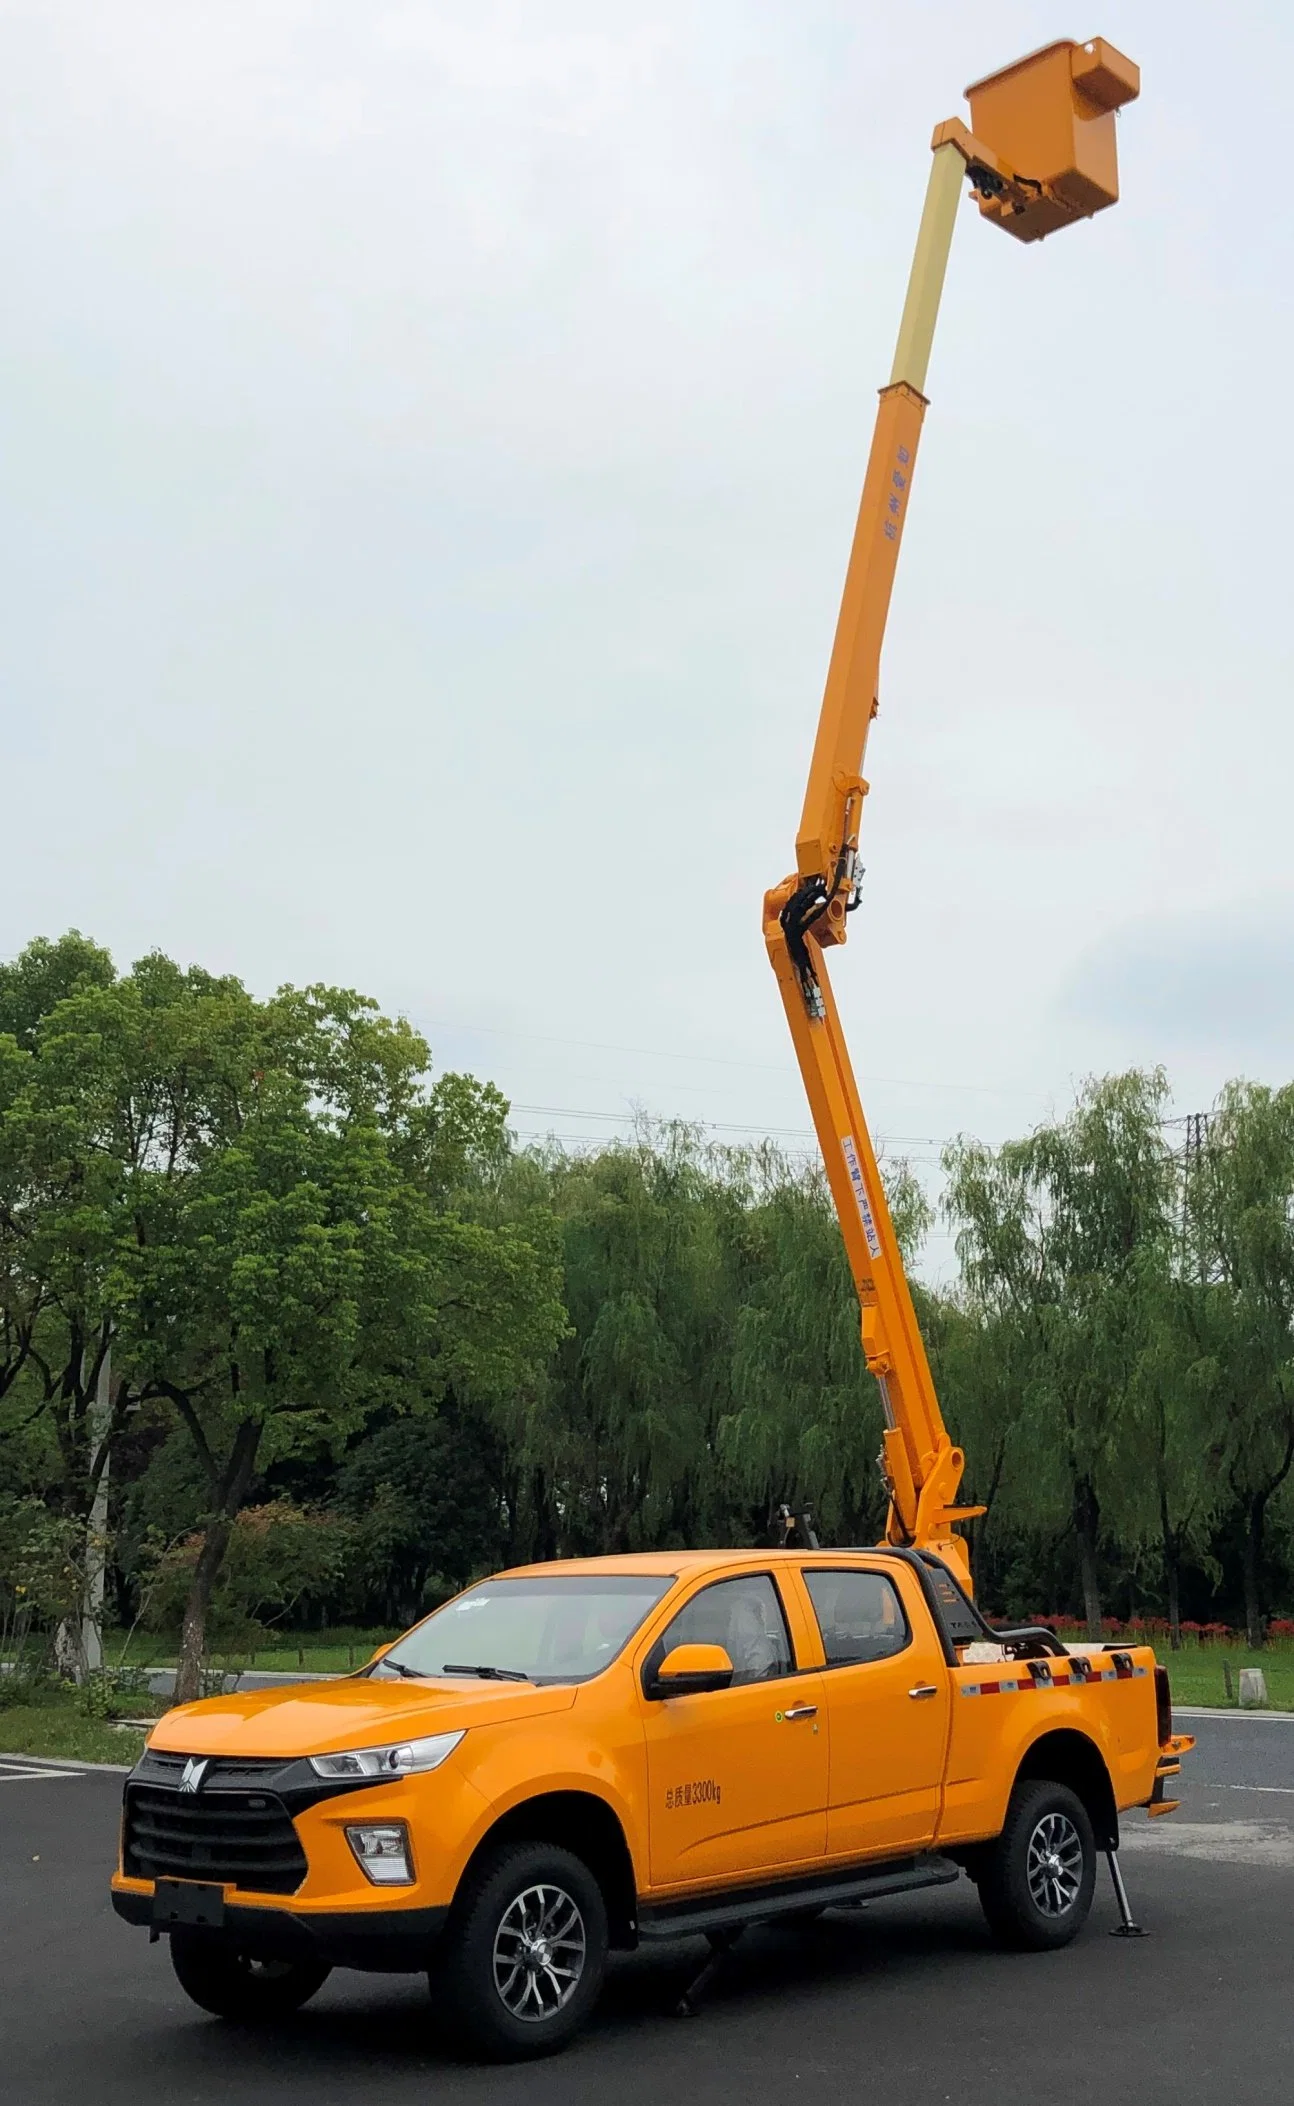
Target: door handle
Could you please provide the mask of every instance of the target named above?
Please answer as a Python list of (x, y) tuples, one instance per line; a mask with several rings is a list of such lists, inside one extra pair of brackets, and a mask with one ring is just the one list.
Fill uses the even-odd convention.
[(908, 1694), (910, 1699), (918, 1700), (932, 1698), (938, 1694), (938, 1685), (920, 1684), (909, 1689)]
[(810, 1704), (802, 1704), (785, 1710), (782, 1717), (787, 1722), (816, 1717), (818, 1706)]

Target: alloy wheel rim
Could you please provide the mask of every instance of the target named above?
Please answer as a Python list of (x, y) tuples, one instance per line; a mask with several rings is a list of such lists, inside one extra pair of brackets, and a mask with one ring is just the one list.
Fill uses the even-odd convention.
[(583, 1917), (575, 1900), (561, 1887), (547, 1883), (528, 1887), (514, 1898), (500, 1920), (493, 1944), (493, 1975), (497, 1994), (512, 2018), (532, 2023), (549, 2020), (569, 2002), (582, 1978), (587, 1956), (587, 1940)]
[(1083, 1849), (1081, 1839), (1072, 1821), (1064, 1813), (1052, 1812), (1037, 1822), (1028, 1846), (1026, 1872), (1030, 1894), (1039, 1912), (1050, 1918), (1062, 1917), (1072, 1908), (1079, 1894), (1083, 1873)]

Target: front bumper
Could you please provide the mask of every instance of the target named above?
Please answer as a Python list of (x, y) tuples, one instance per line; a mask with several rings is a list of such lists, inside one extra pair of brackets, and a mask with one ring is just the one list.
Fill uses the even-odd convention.
[[(427, 1967), (488, 1805), (452, 1764), (425, 1777), (329, 1782), (317, 1778), (305, 1758), (193, 1757), (203, 1768), (190, 1790), (181, 1788), (186, 1757), (149, 1749), (125, 1783), (121, 1858), (112, 1883), (113, 1908), (125, 1922), (168, 1934), (175, 1918), (156, 1902), (155, 1881), (193, 1883), (223, 1895), (220, 1927), (202, 1931), (259, 1958), (312, 1957), (333, 1965), (378, 1972), (421, 1972)], [(357, 1821), (400, 1821), (410, 1828), (416, 1885), (383, 1890), (366, 1880), (346, 1839), (346, 1826)], [(263, 1877), (267, 1854), (247, 1843), (275, 1813), (274, 1878)], [(133, 1796), (143, 1790), (147, 1801), (138, 1831), (132, 1819)], [(290, 1847), (300, 1853), (299, 1865), (276, 1862)]]
[[(223, 1929), (205, 1934), (225, 1940), (257, 1959), (318, 1959), (330, 1965), (377, 1972), (422, 1972), (427, 1968), (449, 1911), (446, 1906), (417, 1909), (303, 1912), (263, 1905), (247, 1906), (226, 1902)], [(111, 1898), (115, 1912), (128, 1923), (153, 1930), (153, 1893), (114, 1885)]]

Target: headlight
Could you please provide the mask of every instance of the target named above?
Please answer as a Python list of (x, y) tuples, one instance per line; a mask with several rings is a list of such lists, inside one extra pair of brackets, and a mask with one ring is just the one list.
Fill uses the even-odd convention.
[(330, 1779), (393, 1777), (436, 1770), (464, 1737), (464, 1729), (439, 1735), (366, 1749), (313, 1756), (309, 1758), (311, 1766), (319, 1776)]

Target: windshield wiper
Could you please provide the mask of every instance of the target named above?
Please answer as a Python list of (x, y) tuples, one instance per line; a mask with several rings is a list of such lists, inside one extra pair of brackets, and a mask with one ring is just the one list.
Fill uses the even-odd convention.
[(445, 1675), (460, 1675), (509, 1681), (528, 1681), (532, 1678), (524, 1672), (495, 1666), (475, 1664), (469, 1665), (446, 1663), (439, 1672)]
[(422, 1671), (416, 1670), (402, 1662), (392, 1659), (388, 1656), (385, 1656), (375, 1664), (375, 1670), (385, 1668), (392, 1670), (404, 1678), (419, 1679), (426, 1678)]

